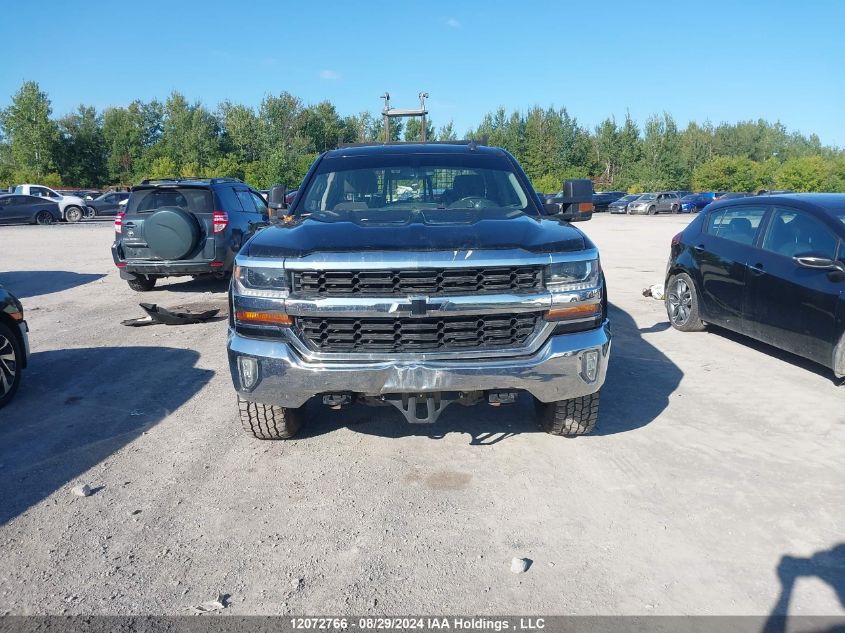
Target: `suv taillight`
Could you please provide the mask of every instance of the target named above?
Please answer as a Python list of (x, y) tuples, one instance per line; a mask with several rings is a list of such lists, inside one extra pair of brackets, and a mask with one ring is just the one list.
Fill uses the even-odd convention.
[(125, 216), (125, 212), (121, 212), (116, 215), (114, 222), (114, 227), (115, 233), (120, 234), (122, 233), (122, 225), (123, 217)]
[(227, 213), (223, 211), (214, 211), (212, 215), (212, 223), (213, 233), (216, 234), (221, 233), (225, 230), (229, 223), (229, 219)]

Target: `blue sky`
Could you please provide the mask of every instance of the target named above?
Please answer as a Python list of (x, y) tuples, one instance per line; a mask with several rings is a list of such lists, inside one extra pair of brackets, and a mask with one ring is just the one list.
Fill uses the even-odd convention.
[(845, 146), (845, 1), (726, 2), (515, 1), (339, 2), (226, 2), (186, 0), (131, 2), (12, 2), (4, 8), (4, 34), (0, 46), (0, 107), (5, 107), (23, 80), (36, 79), (51, 97), (55, 116), (66, 113), (82, 102), (101, 108), (165, 96), (175, 89), (212, 107), (224, 99), (256, 106), (264, 94), (286, 90), (311, 103), (329, 98), (343, 114), (381, 110), (380, 94), (389, 90), (395, 107), (416, 107), (419, 90), (430, 92), (429, 109), (436, 125), (453, 120), (459, 136), (497, 106), (525, 109), (535, 104), (562, 106), (591, 128), (607, 115), (622, 119), (627, 109), (641, 124), (649, 114), (666, 110), (683, 126), (690, 120), (719, 122), (761, 118), (782, 121), (789, 129), (818, 134), (824, 143)]

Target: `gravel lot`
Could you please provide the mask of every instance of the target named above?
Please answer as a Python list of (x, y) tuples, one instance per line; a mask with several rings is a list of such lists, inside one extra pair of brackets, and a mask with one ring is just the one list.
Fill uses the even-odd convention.
[[(567, 440), (540, 433), (527, 398), (512, 407), (451, 407), (435, 427), (409, 427), (394, 409), (357, 407), (339, 413), (315, 406), (302, 438), (288, 442), (260, 442), (241, 432), (225, 357), (226, 321), (179, 327), (124, 328), (119, 321), (143, 315), (136, 303), (226, 310), (225, 283), (175, 279), (143, 297), (130, 290), (111, 264), (112, 224), (0, 227), (0, 281), (23, 300), (30, 325), (33, 356), (17, 399), (0, 413), (0, 613), (182, 614), (222, 593), (230, 595), (227, 613), (722, 614), (769, 614), (782, 593), (776, 567), (800, 573), (788, 606), (790, 614), (845, 614), (832, 585), (845, 583), (842, 558), (829, 550), (845, 542), (845, 469), (843, 463), (845, 392), (824, 369), (721, 330), (688, 335), (671, 330), (661, 303), (641, 296), (641, 288), (662, 281), (671, 236), (690, 220), (688, 216), (600, 216), (581, 226), (600, 246), (610, 292), (615, 340), (596, 436)], [(512, 556), (534, 561), (526, 574), (510, 573)], [(96, 490), (92, 497), (76, 497), (70, 488), (85, 482)]]

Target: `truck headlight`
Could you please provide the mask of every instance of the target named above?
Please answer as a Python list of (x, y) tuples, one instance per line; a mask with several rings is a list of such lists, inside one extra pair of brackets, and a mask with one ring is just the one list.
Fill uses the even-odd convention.
[(286, 270), (281, 267), (253, 267), (236, 265), (233, 275), (235, 293), (244, 296), (268, 298), (288, 298), (290, 290)]
[(599, 285), (601, 272), (599, 258), (587, 260), (558, 262), (547, 265), (545, 280), (547, 289), (553, 292), (566, 292), (583, 290), (595, 288)]

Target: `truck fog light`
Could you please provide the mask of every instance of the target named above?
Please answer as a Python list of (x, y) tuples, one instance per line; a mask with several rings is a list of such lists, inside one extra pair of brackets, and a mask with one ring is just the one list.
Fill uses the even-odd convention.
[(584, 353), (581, 360), (582, 368), (582, 377), (588, 382), (593, 382), (596, 380), (599, 360), (599, 352), (596, 350), (592, 350)]
[(242, 388), (247, 391), (251, 391), (256, 385), (258, 381), (258, 365), (256, 359), (250, 357), (238, 356), (238, 367), (240, 376), (240, 380)]

